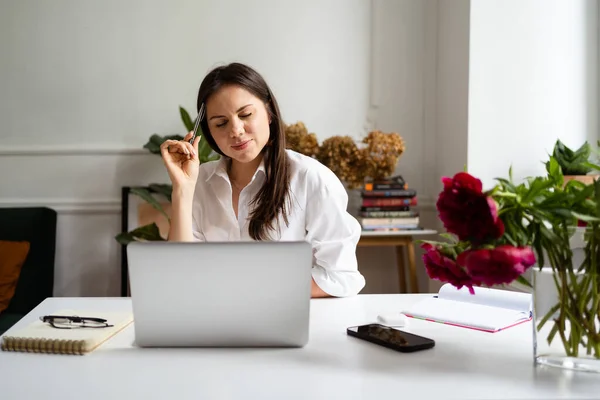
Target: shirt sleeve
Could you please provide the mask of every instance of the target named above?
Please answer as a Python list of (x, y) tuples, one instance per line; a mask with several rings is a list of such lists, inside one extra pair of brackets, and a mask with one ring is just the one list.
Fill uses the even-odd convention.
[(347, 212), (348, 196), (345, 188), (332, 171), (326, 168), (312, 169), (307, 172), (307, 197), (306, 220), (307, 240), (312, 244), (314, 261), (312, 276), (316, 284), (326, 293), (335, 297), (343, 297), (355, 295), (365, 286), (365, 280), (363, 276), (358, 270), (358, 264), (356, 254), (356, 248), (361, 232), (361, 227), (358, 221), (352, 215)]

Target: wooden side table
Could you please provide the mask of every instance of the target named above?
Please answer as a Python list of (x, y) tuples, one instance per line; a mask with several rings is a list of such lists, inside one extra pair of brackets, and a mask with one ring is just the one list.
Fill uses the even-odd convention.
[(434, 230), (425, 229), (421, 230), (397, 231), (388, 232), (384, 231), (363, 231), (357, 246), (392, 246), (396, 248), (397, 266), (398, 270), (400, 291), (407, 294), (407, 284), (405, 274), (405, 247), (408, 255), (408, 261), (410, 284), (412, 293), (418, 293), (419, 291), (414, 248), (414, 237), (419, 236), (432, 235), (438, 232)]

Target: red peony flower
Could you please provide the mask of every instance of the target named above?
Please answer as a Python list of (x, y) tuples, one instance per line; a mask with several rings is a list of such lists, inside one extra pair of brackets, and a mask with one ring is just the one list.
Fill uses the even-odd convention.
[(482, 183), (480, 180), (465, 172), (460, 172), (455, 174), (453, 178), (445, 177), (442, 178), (442, 182), (444, 185), (444, 189), (458, 189), (470, 191), (476, 194), (482, 194)]
[(504, 284), (511, 283), (536, 262), (535, 256), (531, 248), (527, 247), (516, 247), (509, 245), (502, 245), (492, 249), (488, 249), (468, 250), (460, 254), (457, 259), (458, 264), (465, 267), (470, 277), (489, 286), (497, 284)]
[(462, 268), (453, 260), (443, 255), (437, 248), (430, 244), (426, 243), (420, 246), (426, 251), (422, 258), (428, 275), (432, 279), (436, 279), (442, 282), (448, 282), (450, 283), (459, 289), (463, 286), (467, 287), (472, 295), (474, 292), (473, 285), (478, 285), (479, 283), (472, 280)]
[(496, 204), (492, 198), (485, 195), (482, 191), (481, 181), (466, 173), (462, 172), (456, 174), (453, 178), (443, 177), (444, 189), (440, 194), (436, 204), (440, 218), (446, 230), (458, 236), (459, 240), (480, 243), (501, 237), (504, 233), (504, 225), (499, 218)]

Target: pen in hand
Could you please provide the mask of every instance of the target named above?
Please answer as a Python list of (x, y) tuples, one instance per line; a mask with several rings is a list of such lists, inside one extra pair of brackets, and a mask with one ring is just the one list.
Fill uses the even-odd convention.
[(195, 139), (197, 135), (197, 131), (201, 120), (203, 118), (204, 106), (204, 102), (201, 106), (200, 110), (194, 126), (193, 133), (189, 141), (190, 144), (193, 144)]

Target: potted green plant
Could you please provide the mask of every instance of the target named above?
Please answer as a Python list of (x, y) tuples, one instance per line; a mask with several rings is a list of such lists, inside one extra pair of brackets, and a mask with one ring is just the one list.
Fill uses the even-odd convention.
[(561, 141), (557, 140), (554, 147), (552, 156), (557, 162), (561, 170), (565, 183), (573, 180), (577, 180), (589, 184), (598, 179), (599, 174), (589, 174), (594, 170), (600, 170), (600, 166), (590, 162), (590, 158), (592, 150), (590, 144), (586, 142), (576, 150), (572, 150)]

